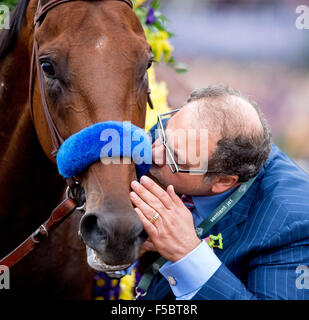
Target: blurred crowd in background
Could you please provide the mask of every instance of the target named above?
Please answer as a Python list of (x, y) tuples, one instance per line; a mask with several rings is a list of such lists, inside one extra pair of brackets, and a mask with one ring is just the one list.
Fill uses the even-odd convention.
[(169, 40), (174, 48), (174, 55), (177, 61), (184, 62), (187, 66), (188, 72), (183, 74), (177, 74), (168, 65), (160, 64), (156, 67), (157, 80), (166, 82), (168, 90), (168, 105), (172, 108), (177, 108), (185, 102), (186, 98), (193, 89), (215, 83), (222, 83), (227, 84), (237, 89), (257, 102), (266, 116), (272, 129), (274, 141), (306, 171), (309, 172), (309, 30), (300, 30), (296, 28), (295, 22), (297, 17), (296, 7), (302, 4), (301, 0), (170, 0), (161, 2), (161, 12), (169, 18), (168, 29), (176, 35)]

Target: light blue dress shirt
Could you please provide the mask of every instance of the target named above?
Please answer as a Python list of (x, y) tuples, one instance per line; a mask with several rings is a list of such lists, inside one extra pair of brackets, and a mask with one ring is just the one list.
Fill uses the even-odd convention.
[[(159, 271), (167, 280), (171, 279), (176, 280), (169, 284), (177, 300), (190, 300), (211, 277), (217, 270), (222, 263), (204, 240), (196, 248), (181, 259), (174, 263), (169, 261), (162, 266)], [(230, 195), (232, 194), (235, 189), (233, 189), (221, 194), (213, 196), (196, 196), (192, 198), (195, 208), (191, 210), (193, 217), (195, 227), (197, 226)]]

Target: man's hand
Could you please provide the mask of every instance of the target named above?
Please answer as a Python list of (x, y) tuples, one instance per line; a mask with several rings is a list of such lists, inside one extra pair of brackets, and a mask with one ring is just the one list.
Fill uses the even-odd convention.
[[(143, 225), (145, 230), (148, 234), (153, 245), (163, 257), (172, 262), (176, 262), (190, 252), (202, 242), (197, 236), (194, 227), (192, 214), (191, 213), (176, 194), (172, 185), (168, 186), (167, 191), (164, 190), (151, 179), (149, 177), (143, 176), (141, 179), (141, 184), (136, 181), (131, 182), (131, 186), (133, 190), (130, 194), (131, 200), (136, 207), (135, 209)], [(155, 223), (151, 223), (151, 219), (156, 215), (157, 212), (159, 216)]]
[(139, 257), (137, 258), (139, 258), (145, 254), (143, 253), (150, 252), (157, 252), (157, 250), (154, 246), (150, 239), (149, 238), (142, 244), (141, 249), (139, 253)]

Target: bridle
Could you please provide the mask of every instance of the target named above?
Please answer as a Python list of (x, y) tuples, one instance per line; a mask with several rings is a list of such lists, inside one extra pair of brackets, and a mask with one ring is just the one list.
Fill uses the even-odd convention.
[[(57, 128), (51, 116), (44, 92), (44, 81), (41, 69), (39, 62), (38, 53), (38, 44), (34, 36), (33, 39), (33, 45), (31, 63), (30, 69), (29, 90), (29, 103), (30, 115), (33, 122), (33, 92), (35, 76), (35, 69), (37, 70), (39, 86), (44, 113), (47, 121), (52, 142), (52, 150), (51, 155), (55, 158), (60, 147), (64, 141)], [(74, 1), (75, 0), (54, 0), (50, 1), (43, 6), (41, 6), (40, 0), (39, 1), (37, 10), (34, 17), (34, 35), (39, 27), (42, 23), (48, 11), (57, 6), (61, 4)], [(66, 182), (72, 191), (76, 186), (76, 180), (74, 177), (66, 179)], [(153, 110), (153, 105), (150, 96), (151, 91), (148, 87), (147, 96), (147, 100), (149, 105)], [(117, 0), (124, 2), (128, 5), (133, 9), (133, 5), (131, 0)]]
[[(49, 130), (52, 143), (52, 149), (51, 154), (53, 158), (55, 158), (61, 145), (63, 144), (64, 140), (60, 134), (51, 116), (46, 98), (44, 92), (44, 79), (40, 65), (39, 61), (38, 52), (38, 44), (35, 38), (36, 31), (42, 23), (48, 12), (53, 8), (61, 4), (74, 1), (75, 0), (52, 0), (48, 2), (43, 6), (41, 6), (41, 1), (39, 0), (38, 5), (36, 12), (34, 16), (34, 29), (33, 44), (31, 62), (30, 68), (29, 89), (29, 109), (32, 122), (34, 122), (33, 109), (33, 94), (35, 75), (35, 70), (37, 73), (42, 104), (43, 104), (43, 110), (45, 115)], [(67, 178), (66, 182), (72, 194), (72, 196), (76, 198), (76, 191), (78, 188), (78, 183), (77, 178), (73, 177), (71, 178)], [(148, 102), (151, 108), (153, 108), (152, 102), (150, 96), (151, 91), (148, 88), (147, 94)], [(133, 5), (131, 0), (118, 0), (126, 3), (133, 10)], [(79, 209), (82, 205), (81, 203)]]
[[(80, 190), (77, 179), (73, 178), (67, 178), (66, 182), (68, 186), (65, 199), (54, 209), (48, 220), (32, 233), (24, 242), (11, 252), (7, 256), (0, 260), (0, 265), (5, 265), (10, 268), (28, 254), (32, 250), (43, 240), (47, 238), (49, 230), (55, 225), (61, 222), (76, 210), (83, 210), (84, 204), (79, 203), (78, 194)], [(34, 17), (34, 30), (33, 45), (30, 69), (29, 90), (29, 104), (30, 116), (33, 122), (33, 94), (35, 75), (35, 70), (37, 71), (39, 86), (44, 113), (47, 121), (52, 142), (52, 156), (56, 158), (57, 153), (64, 140), (60, 134), (51, 116), (44, 92), (44, 82), (38, 58), (38, 44), (35, 38), (36, 31), (43, 21), (47, 13), (53, 8), (61, 4), (74, 1), (75, 0), (54, 0), (50, 1), (43, 6), (41, 6), (41, 1), (39, 0), (37, 10)], [(150, 91), (148, 88), (148, 103), (151, 108), (153, 107), (150, 97)], [(129, 0), (117, 0), (124, 2), (133, 8), (133, 3)]]
[[(38, 79), (41, 97), (44, 112), (48, 125), (51, 137), (53, 147), (51, 154), (55, 158), (60, 147), (64, 141), (57, 128), (51, 116), (44, 92), (44, 81), (39, 62), (38, 53), (38, 44), (34, 36), (33, 43), (32, 56), (30, 69), (29, 92), (29, 101), (30, 115), (33, 122), (33, 91), (35, 75), (35, 68), (38, 75)], [(42, 23), (48, 12), (53, 8), (61, 4), (74, 1), (75, 0), (53, 0), (48, 2), (43, 6), (41, 6), (41, 1), (39, 0), (37, 10), (34, 17), (34, 35), (39, 27)], [(129, 0), (117, 0), (124, 2), (133, 8), (133, 3)], [(72, 181), (67, 181), (69, 186), (73, 187)]]

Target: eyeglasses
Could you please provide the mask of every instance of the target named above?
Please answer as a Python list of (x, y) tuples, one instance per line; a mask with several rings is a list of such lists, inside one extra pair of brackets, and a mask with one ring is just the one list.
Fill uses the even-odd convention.
[(179, 167), (175, 160), (173, 152), (171, 150), (167, 144), (167, 139), (163, 123), (163, 118), (167, 116), (170, 116), (182, 109), (176, 109), (160, 115), (158, 115), (158, 121), (159, 125), (158, 130), (158, 136), (166, 151), (166, 162), (173, 173), (179, 172), (188, 173), (197, 173), (204, 174), (207, 172), (216, 172), (216, 171), (195, 169), (185, 169), (179, 168)]

